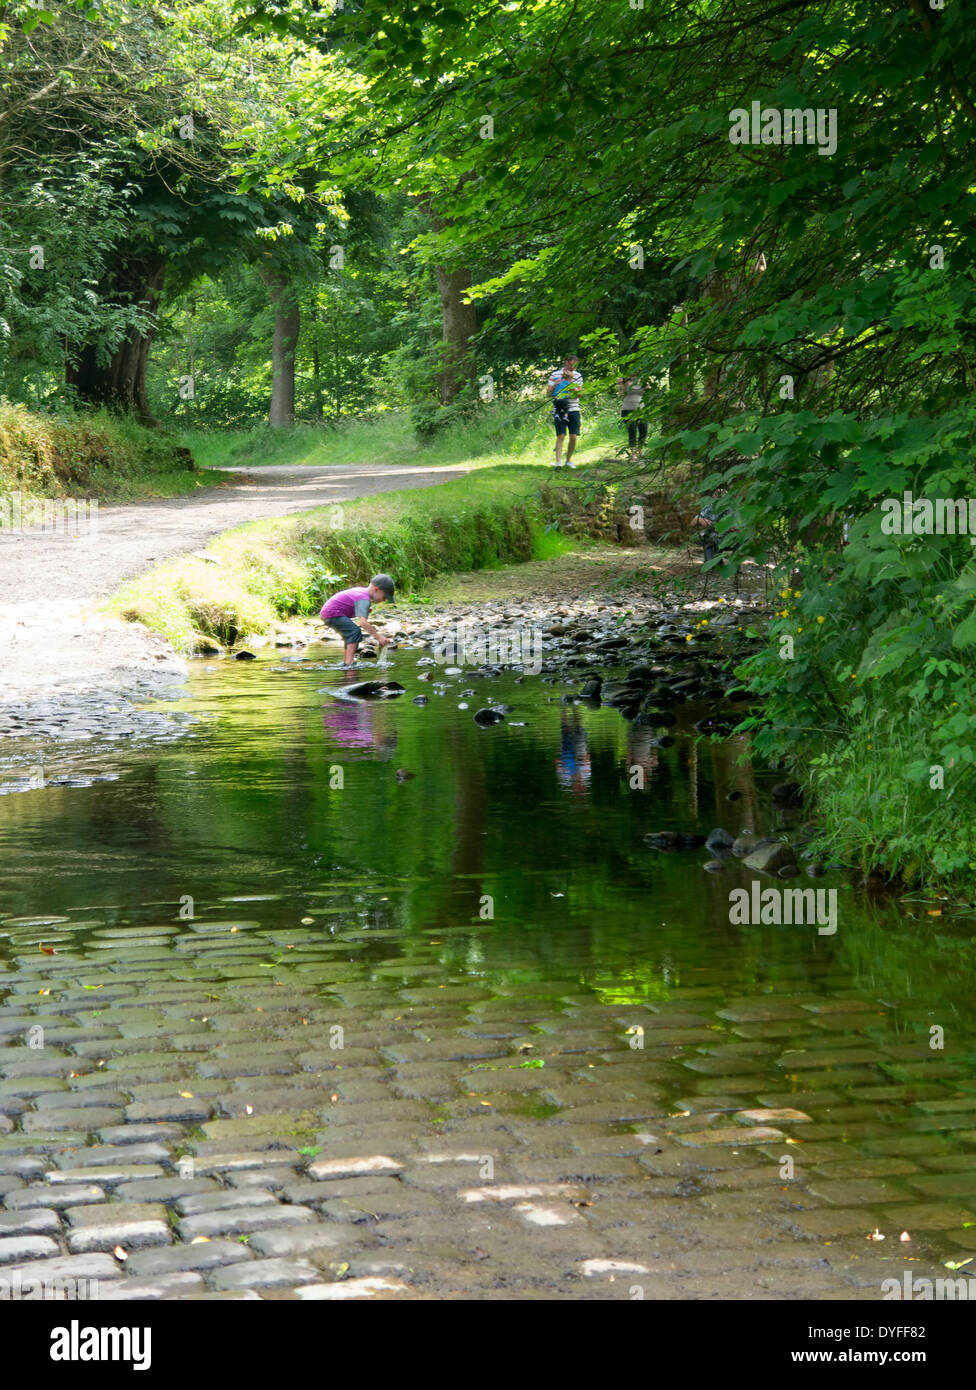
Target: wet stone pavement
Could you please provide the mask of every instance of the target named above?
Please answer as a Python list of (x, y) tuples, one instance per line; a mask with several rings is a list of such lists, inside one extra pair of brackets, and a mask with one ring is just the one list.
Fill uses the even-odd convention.
[(171, 743), (183, 737), (197, 717), (179, 710), (177, 702), (186, 696), (183, 688), (133, 680), (125, 694), (113, 689), (84, 692), (60, 692), (50, 699), (32, 699), (19, 703), (0, 703), (0, 796), (36, 790), (48, 786), (83, 787), (118, 778), (119, 772), (105, 769), (111, 754), (107, 745), (142, 747)]
[(829, 989), (810, 988), (816, 966), (768, 981), (761, 993), (732, 998), (717, 969), (702, 965), (665, 1000), (623, 1005), (585, 983), (571, 932), (562, 943), (558, 977), (519, 981), (517, 960), (504, 971), (472, 971), (443, 963), (440, 940), (416, 939), (398, 956), (379, 901), (359, 894), (359, 917), (337, 888), (307, 895), (288, 926), (270, 918), (263, 899), (199, 902), (188, 921), (171, 902), (117, 924), (93, 906), (52, 918), (5, 918), (0, 932), (0, 1280), (88, 1280), (100, 1299), (586, 1298), (879, 1300), (884, 1278), (945, 1276), (944, 1262), (976, 1253), (976, 1084), (964, 1059), (974, 1040), (959, 1037), (932, 1051), (925, 1007), (874, 998), (831, 976)]

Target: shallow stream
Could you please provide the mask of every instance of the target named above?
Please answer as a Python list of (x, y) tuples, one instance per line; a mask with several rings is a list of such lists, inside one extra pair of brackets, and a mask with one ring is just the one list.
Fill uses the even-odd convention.
[[(196, 1040), (175, 1043), (194, 1066), (219, 1049), (222, 1006), (238, 1021), (243, 990), (263, 991), (269, 1014), (253, 1018), (255, 1051), (270, 1042), (283, 1048), (296, 1010), (323, 1029), (340, 1014), (354, 1037), (375, 1033), (406, 1135), (464, 1133), (481, 1106), (529, 1152), (562, 1153), (556, 1140), (595, 1124), (612, 1136), (652, 1131), (680, 1150), (687, 1171), (734, 1146), (736, 1125), (756, 1177), (755, 1204), (780, 1204), (794, 1235), (859, 1243), (879, 1229), (893, 1258), (903, 1229), (919, 1249), (948, 1260), (976, 1250), (976, 1018), (973, 917), (933, 916), (937, 904), (874, 901), (833, 870), (812, 886), (837, 889), (837, 933), (809, 925), (731, 924), (728, 894), (756, 878), (733, 859), (722, 873), (703, 872), (707, 851), (656, 852), (643, 842), (650, 830), (767, 832), (783, 826), (768, 794), (776, 777), (740, 763), (741, 743), (712, 744), (693, 733), (689, 708), (664, 748), (613, 709), (561, 704), (562, 687), (537, 678), (445, 676), (446, 693), (417, 681), (416, 653), (397, 652), (386, 674), (408, 687), (400, 699), (341, 704), (322, 689), (348, 679), (307, 660), (195, 665), (180, 713), (196, 718), (181, 740), (124, 747), (91, 741), (84, 755), (90, 786), (48, 786), (0, 799), (0, 1018), (32, 1008), (98, 1034), (98, 1020), (126, 1018), (112, 991), (144, 974), (155, 1022), (144, 1030), (146, 1053), (184, 1031), (186, 1013), (158, 991), (163, 981), (205, 982), (213, 1003)], [(514, 706), (504, 723), (481, 729), (472, 717), (489, 699)], [(440, 1063), (437, 1084), (410, 1087), (409, 1064), (425, 1058)], [(782, 1157), (795, 1156), (799, 1196), (783, 1196)], [(450, 1051), (458, 1034), (491, 1042), (485, 1053)], [(802, 1118), (752, 1118), (742, 1112), (787, 1108)], [(379, 1040), (389, 1027), (404, 1029), (405, 1052)], [(24, 1054), (10, 1035), (0, 1063)], [(332, 1132), (321, 1116), (308, 1132)], [(493, 1153), (510, 1142), (496, 1129)]]

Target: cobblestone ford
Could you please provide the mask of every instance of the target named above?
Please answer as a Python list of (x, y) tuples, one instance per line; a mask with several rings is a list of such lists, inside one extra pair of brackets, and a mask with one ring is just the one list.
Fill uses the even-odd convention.
[(883, 1278), (942, 1274), (944, 1261), (976, 1252), (976, 1088), (952, 1048), (940, 1054), (889, 1029), (879, 1000), (782, 980), (776, 992), (730, 1000), (707, 979), (668, 1002), (619, 1008), (582, 989), (570, 959), (563, 979), (497, 987), (439, 964), (433, 947), (417, 941), (413, 957), (383, 960), (366, 929), (282, 928), (230, 917), (218, 902), (180, 922), (173, 907), (146, 925), (104, 925), (92, 911), (58, 919), (7, 919), (0, 929), (0, 1293), (39, 1287), (97, 1299), (710, 1298), (880, 1299)]

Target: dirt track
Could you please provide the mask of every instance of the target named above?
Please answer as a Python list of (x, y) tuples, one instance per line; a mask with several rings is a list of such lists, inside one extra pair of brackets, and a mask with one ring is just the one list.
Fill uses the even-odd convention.
[(195, 494), (99, 509), (96, 534), (73, 537), (35, 529), (0, 540), (0, 604), (22, 604), (26, 597), (77, 602), (101, 598), (153, 562), (203, 545), (217, 533), (246, 522), (400, 489), (431, 486), (470, 470), (458, 466), (421, 468), (358, 465), (321, 468), (301, 466), (262, 467), (224, 471), (238, 473), (238, 479), (226, 488), (205, 489)]

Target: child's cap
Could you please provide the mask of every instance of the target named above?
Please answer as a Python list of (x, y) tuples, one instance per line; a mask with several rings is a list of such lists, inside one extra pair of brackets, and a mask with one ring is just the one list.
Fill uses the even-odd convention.
[(372, 586), (379, 588), (391, 602), (394, 596), (394, 582), (391, 576), (384, 573), (373, 576), (370, 582)]

